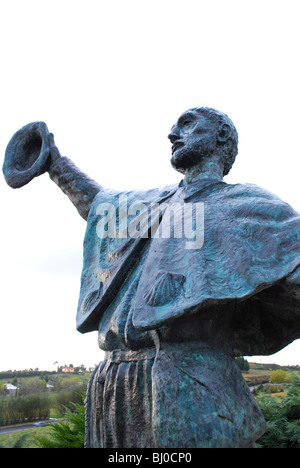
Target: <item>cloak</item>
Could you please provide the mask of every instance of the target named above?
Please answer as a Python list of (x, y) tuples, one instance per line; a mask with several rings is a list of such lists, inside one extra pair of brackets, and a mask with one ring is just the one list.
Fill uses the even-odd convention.
[[(77, 327), (82, 333), (98, 329), (99, 320), (109, 304), (119, 293), (124, 282), (139, 263), (144, 263), (136, 294), (132, 299), (134, 326), (140, 330), (150, 330), (158, 328), (181, 316), (217, 307), (221, 313), (226, 313), (226, 304), (234, 305), (233, 327), (235, 353), (243, 355), (272, 354), (300, 336), (300, 270), (296, 270), (300, 263), (300, 215), (278, 197), (252, 184), (233, 184), (212, 180), (184, 187), (175, 185), (160, 189), (145, 191), (122, 192), (101, 190), (95, 198), (90, 211), (84, 243), (84, 258), (77, 318)], [(187, 248), (187, 240), (184, 236), (176, 237), (176, 230), (181, 218), (174, 215), (169, 237), (151, 236), (153, 226), (161, 226), (167, 213), (162, 209), (154, 219), (148, 216), (146, 225), (142, 223), (139, 237), (99, 237), (100, 206), (115, 208), (106, 211), (112, 220), (119, 220), (121, 210), (120, 197), (126, 199), (127, 207), (134, 204), (146, 207), (149, 215), (152, 205), (184, 207), (188, 204), (204, 208), (202, 224), (204, 237), (203, 242), (198, 248)], [(196, 222), (197, 211), (193, 210), (191, 222)], [(128, 218), (127, 228), (132, 219)]]

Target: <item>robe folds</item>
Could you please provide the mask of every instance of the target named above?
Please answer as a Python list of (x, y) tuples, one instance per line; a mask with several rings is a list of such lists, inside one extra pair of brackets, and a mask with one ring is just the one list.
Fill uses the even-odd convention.
[[(234, 348), (237, 355), (273, 354), (300, 336), (300, 236), (300, 215), (281, 199), (267, 191), (252, 184), (230, 184), (214, 180), (206, 180), (188, 186), (174, 185), (159, 189), (123, 192), (101, 189), (95, 198), (89, 214), (84, 242), (83, 266), (77, 316), (77, 329), (83, 333), (98, 329), (101, 318), (108, 307), (122, 291), (122, 286), (139, 266), (143, 264), (135, 294), (131, 299), (133, 327), (141, 331), (154, 330), (186, 315), (197, 313), (221, 306), (220, 310), (225, 310), (227, 304), (234, 305), (232, 324), (234, 331)], [(192, 221), (197, 224), (197, 206), (202, 207), (201, 230), (202, 241), (197, 248), (187, 248), (189, 240), (184, 235), (178, 236), (178, 222), (184, 224), (185, 208), (188, 204), (192, 207)], [(168, 207), (175, 207), (182, 217), (174, 215), (168, 236), (158, 236), (159, 229), (168, 213)], [(128, 227), (144, 207), (146, 211), (140, 223), (140, 236), (128, 236)], [(116, 224), (116, 233), (110, 236), (103, 234), (103, 217)], [(134, 205), (131, 215), (127, 216), (124, 229), (124, 214)], [(155, 216), (150, 217), (152, 206), (158, 207)], [(118, 221), (122, 226), (122, 232), (118, 227)]]

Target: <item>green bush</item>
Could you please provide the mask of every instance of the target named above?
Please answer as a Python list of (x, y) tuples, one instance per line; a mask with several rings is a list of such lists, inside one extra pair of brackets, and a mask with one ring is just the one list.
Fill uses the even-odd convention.
[(73, 411), (65, 414), (65, 421), (54, 424), (51, 428), (51, 432), (50, 437), (40, 436), (36, 436), (36, 440), (41, 448), (84, 448), (85, 428), (85, 409), (83, 404), (73, 404)]
[(266, 432), (257, 442), (257, 447), (264, 448), (300, 448), (300, 376), (292, 379), (291, 385), (287, 392), (287, 396), (279, 401), (271, 396), (266, 394), (260, 394), (256, 397), (266, 421)]
[(73, 411), (72, 410), (75, 404), (83, 405), (83, 400), (84, 398), (83, 393), (78, 391), (78, 389), (72, 389), (74, 390), (69, 390), (61, 391), (57, 394), (56, 399), (56, 403), (58, 412), (62, 415), (63, 415), (67, 412)]
[(283, 370), (283, 369), (279, 369), (271, 372), (270, 377), (270, 382), (274, 383), (278, 383), (291, 382), (291, 374), (288, 372)]
[(1, 424), (4, 425), (8, 425), (21, 423), (25, 421), (33, 421), (37, 419), (45, 419), (50, 416), (50, 412), (51, 402), (48, 394), (38, 394), (36, 395), (30, 395), (14, 397), (8, 396), (4, 398), (3, 402)]

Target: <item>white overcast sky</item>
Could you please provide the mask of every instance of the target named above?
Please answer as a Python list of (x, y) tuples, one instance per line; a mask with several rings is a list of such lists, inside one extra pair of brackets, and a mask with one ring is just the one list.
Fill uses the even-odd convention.
[[(239, 132), (239, 153), (234, 167), (225, 182), (252, 182), (275, 193), (300, 211), (299, 188), (300, 153), (299, 148), (300, 101), (299, 96), (299, 1), (189, 0), (110, 0), (2, 0), (0, 7), (1, 80), (0, 91), (0, 150), (3, 159), (8, 141), (19, 128), (32, 121), (45, 121), (63, 155), (68, 156), (84, 171), (105, 187), (134, 189), (160, 187), (180, 181), (181, 176), (170, 167), (170, 144), (166, 137), (170, 128), (182, 112), (192, 106), (210, 106), (227, 113), (233, 120)], [(75, 319), (79, 289), (85, 224), (73, 206), (46, 174), (20, 189), (12, 191), (0, 177), (1, 211), (1, 279), (0, 370), (29, 368), (52, 369), (54, 363), (95, 365), (104, 355), (97, 347), (97, 332), (82, 335), (75, 330)], [(300, 364), (300, 341), (298, 340), (277, 354), (253, 360), (285, 364)]]

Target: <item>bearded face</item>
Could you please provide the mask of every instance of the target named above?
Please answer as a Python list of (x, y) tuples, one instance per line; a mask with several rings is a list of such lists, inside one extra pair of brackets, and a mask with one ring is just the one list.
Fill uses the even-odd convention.
[(178, 171), (184, 173), (186, 169), (193, 167), (202, 160), (208, 158), (216, 151), (217, 145), (217, 132), (215, 127), (209, 119), (198, 113), (196, 111), (190, 110), (181, 115), (177, 122), (172, 128), (168, 137), (172, 144), (172, 150), (171, 165)]

